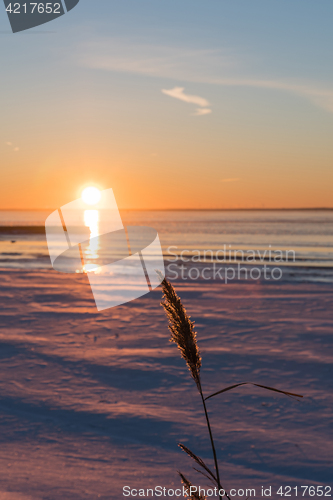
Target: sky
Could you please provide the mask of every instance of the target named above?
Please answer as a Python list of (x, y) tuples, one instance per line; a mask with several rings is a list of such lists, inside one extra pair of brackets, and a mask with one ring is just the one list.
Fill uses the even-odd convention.
[(102, 189), (113, 188), (119, 207), (137, 209), (212, 208), (292, 208), (333, 207), (333, 100), (332, 29), (333, 5), (331, 0), (293, 2), (285, 0), (122, 0), (81, 0), (73, 10), (56, 20), (25, 32), (12, 34), (4, 6), (0, 8), (0, 173), (0, 209), (33, 209), (56, 208), (77, 198), (84, 187), (93, 185)]

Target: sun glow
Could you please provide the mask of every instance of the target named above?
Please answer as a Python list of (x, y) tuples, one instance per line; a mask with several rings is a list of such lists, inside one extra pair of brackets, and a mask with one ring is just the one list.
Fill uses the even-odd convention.
[(95, 261), (99, 258), (99, 250), (100, 246), (99, 241), (99, 211), (94, 209), (90, 210), (84, 210), (84, 220), (85, 226), (89, 228), (90, 234), (89, 245), (85, 247), (84, 253), (84, 257), (85, 263), (84, 270), (85, 272), (98, 269), (98, 267)]
[(82, 200), (87, 204), (90, 205), (95, 205), (100, 201), (101, 197), (101, 193), (99, 189), (91, 186), (84, 189), (81, 195)]

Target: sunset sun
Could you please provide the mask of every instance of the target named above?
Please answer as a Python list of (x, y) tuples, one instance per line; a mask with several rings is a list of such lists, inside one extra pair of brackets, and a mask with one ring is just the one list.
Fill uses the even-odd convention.
[(87, 204), (90, 205), (95, 205), (100, 201), (101, 197), (101, 193), (99, 189), (91, 186), (84, 189), (81, 195), (82, 200)]

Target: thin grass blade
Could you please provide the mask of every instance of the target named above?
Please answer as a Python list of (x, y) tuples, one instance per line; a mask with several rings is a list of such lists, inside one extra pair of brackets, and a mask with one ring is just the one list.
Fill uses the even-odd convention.
[(303, 396), (301, 395), (285, 391), (255, 383), (247, 382), (243, 382), (228, 387), (221, 390), (206, 397), (205, 400), (207, 400), (215, 396), (241, 386), (246, 385), (251, 385), (255, 386), (279, 393), (292, 397), (299, 398), (303, 398)]
[(194, 470), (205, 477), (206, 478), (215, 485), (216, 484), (214, 480), (209, 476), (203, 472), (199, 470), (194, 467), (193, 466), (193, 470)]

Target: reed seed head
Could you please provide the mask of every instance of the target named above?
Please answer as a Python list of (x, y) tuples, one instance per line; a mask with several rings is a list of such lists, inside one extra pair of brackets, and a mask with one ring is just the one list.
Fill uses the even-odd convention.
[(194, 324), (188, 316), (179, 296), (176, 293), (170, 282), (165, 279), (162, 281), (163, 297), (164, 301), (161, 304), (167, 314), (169, 321), (169, 328), (171, 332), (171, 337), (170, 341), (176, 343), (180, 351), (182, 356), (186, 362), (192, 376), (196, 383), (199, 390), (201, 390), (200, 374), (201, 362), (200, 352), (197, 345), (196, 333), (194, 330)]
[[(184, 484), (185, 488), (188, 489), (188, 494), (190, 491), (190, 487), (193, 486), (192, 484), (182, 473), (178, 472), (183, 484)], [(191, 495), (186, 495), (185, 498), (187, 498), (189, 500), (206, 500), (206, 497), (202, 496), (204, 495), (199, 495), (199, 493), (195, 492), (190, 496)]]

